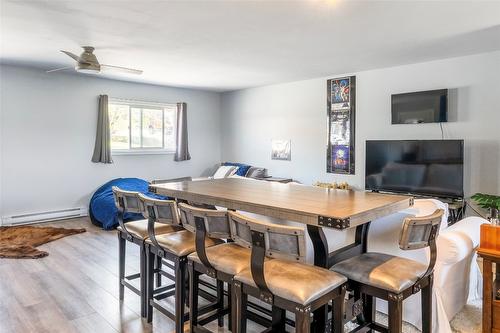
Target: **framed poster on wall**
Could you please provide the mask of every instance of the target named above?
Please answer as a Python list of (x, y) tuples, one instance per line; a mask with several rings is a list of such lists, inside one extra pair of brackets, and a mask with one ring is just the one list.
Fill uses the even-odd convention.
[(327, 173), (350, 174), (355, 174), (355, 76), (344, 77), (327, 80), (327, 112), (328, 132), (327, 155)]

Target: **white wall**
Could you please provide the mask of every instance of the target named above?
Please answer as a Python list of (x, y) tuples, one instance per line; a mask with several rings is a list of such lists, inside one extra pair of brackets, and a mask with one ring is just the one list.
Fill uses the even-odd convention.
[[(116, 177), (137, 177), (147, 179), (187, 176), (199, 176), (220, 161), (220, 93), (147, 85), (102, 79), (96, 77), (61, 73), (46, 74), (42, 70), (8, 66), (0, 66), (0, 100), (0, 192), (1, 216), (8, 216), (14, 214), (86, 206), (92, 192), (103, 183)], [(187, 102), (188, 112), (189, 148), (193, 159), (183, 162), (174, 162), (171, 155), (113, 156), (115, 164), (109, 165), (91, 163), (95, 137), (97, 116), (97, 99), (99, 94), (107, 94), (112, 97), (161, 102)]]
[[(406, 125), (391, 125), (390, 112), (390, 95), (394, 93), (445, 88), (454, 88), (450, 101), (454, 121), (444, 124), (445, 138), (456, 139), (465, 139), (465, 189), (467, 194), (478, 191), (500, 193), (500, 52), (491, 53), (355, 73), (357, 86), (356, 135), (356, 174), (352, 176), (343, 176), (326, 173), (326, 80), (343, 74), (327, 77), (224, 93), (222, 99), (222, 125), (224, 130), (222, 141), (222, 160), (240, 161), (267, 167), (274, 176), (290, 176), (302, 182), (310, 184), (316, 181), (346, 181), (360, 188), (364, 188), (364, 170), (365, 140), (370, 139), (441, 139), (439, 124)], [(272, 138), (292, 140), (292, 161), (271, 161), (270, 144)]]

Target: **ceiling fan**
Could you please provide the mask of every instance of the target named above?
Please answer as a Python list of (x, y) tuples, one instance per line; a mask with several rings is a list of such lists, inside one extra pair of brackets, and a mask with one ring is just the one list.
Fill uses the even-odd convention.
[(62, 70), (74, 68), (77, 72), (88, 73), (96, 74), (101, 73), (101, 69), (107, 69), (124, 72), (131, 74), (135, 74), (139, 75), (144, 72), (141, 70), (134, 69), (117, 66), (110, 65), (100, 64), (97, 59), (93, 52), (95, 48), (90, 46), (83, 46), (83, 53), (79, 56), (67, 51), (61, 50), (61, 52), (67, 55), (76, 61), (75, 67), (65, 67), (49, 70), (45, 72), (49, 73), (54, 72)]

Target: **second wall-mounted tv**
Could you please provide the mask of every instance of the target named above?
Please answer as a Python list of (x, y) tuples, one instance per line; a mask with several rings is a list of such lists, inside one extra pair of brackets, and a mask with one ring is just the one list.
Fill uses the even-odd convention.
[(448, 89), (442, 89), (440, 90), (435, 90), (415, 92), (409, 93), (395, 94), (391, 96), (391, 102), (392, 124), (408, 124), (431, 123), (448, 122)]
[(366, 190), (414, 194), (418, 195), (456, 199), (464, 197), (463, 179), (464, 140), (366, 140), (366, 171), (365, 186)]

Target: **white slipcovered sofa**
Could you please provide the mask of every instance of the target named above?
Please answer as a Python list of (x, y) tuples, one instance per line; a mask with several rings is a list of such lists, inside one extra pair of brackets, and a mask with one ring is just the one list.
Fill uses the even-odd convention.
[[(424, 249), (409, 251), (404, 251), (399, 248), (398, 242), (403, 219), (408, 216), (422, 216), (430, 214), (440, 207), (445, 211), (440, 229), (440, 234), (437, 241), (438, 254), (435, 269), (433, 295), (433, 332), (440, 333), (451, 333), (450, 321), (464, 306), (470, 300), (480, 298), (482, 293), (481, 274), (477, 262), (476, 249), (479, 244), (480, 225), (489, 221), (478, 217), (468, 217), (448, 227), (448, 205), (435, 199), (416, 199), (414, 206), (398, 213), (371, 222), (368, 240), (368, 251), (392, 254), (412, 259), (427, 264), (429, 259), (429, 249)], [(403, 320), (421, 329), (421, 319), (420, 294), (416, 294), (404, 301)], [(324, 229), (329, 245), (330, 252), (353, 242), (355, 230), (339, 231)], [(275, 223), (283, 223), (301, 226), (300, 224), (289, 221), (283, 221), (264, 216), (242, 212), (248, 215)], [(313, 263), (313, 251), (312, 242), (308, 238), (307, 258), (308, 262)], [(377, 310), (387, 314), (387, 303), (381, 300), (377, 300)]]

